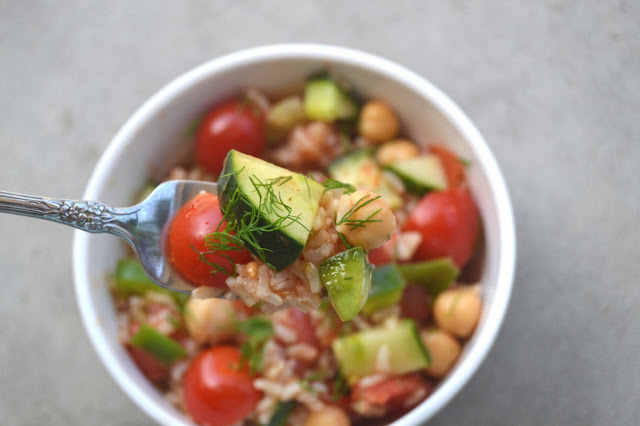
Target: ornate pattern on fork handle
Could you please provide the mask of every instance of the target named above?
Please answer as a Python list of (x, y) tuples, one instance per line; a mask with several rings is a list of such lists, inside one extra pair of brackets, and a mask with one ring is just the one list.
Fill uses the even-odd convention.
[(64, 200), (30, 196), (2, 191), (0, 191), (0, 212), (4, 212), (46, 219), (56, 222), (63, 223), (82, 230), (95, 233), (108, 232), (114, 227), (119, 227), (118, 214), (111, 208), (99, 202), (91, 201)]

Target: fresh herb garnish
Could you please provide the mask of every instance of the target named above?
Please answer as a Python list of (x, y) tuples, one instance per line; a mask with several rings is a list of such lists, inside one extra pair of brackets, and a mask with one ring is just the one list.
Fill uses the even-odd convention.
[[(277, 270), (274, 266), (266, 260), (266, 253), (273, 251), (260, 245), (257, 237), (263, 234), (280, 230), (296, 223), (309, 232), (307, 228), (300, 220), (300, 214), (296, 215), (292, 214), (292, 207), (285, 202), (277, 188), (291, 180), (293, 176), (282, 176), (264, 181), (252, 174), (249, 179), (258, 198), (258, 207), (254, 206), (239, 189), (235, 190), (225, 207), (221, 207), (223, 214), (223, 218), (216, 231), (206, 236), (206, 248), (211, 251), (202, 253), (200, 259), (210, 265), (213, 269), (212, 273), (224, 272), (230, 275), (235, 275), (235, 262), (224, 252), (235, 250), (249, 249), (256, 257), (272, 269)], [(223, 268), (208, 261), (204, 255), (213, 252), (228, 260), (232, 264), (233, 270), (231, 274)], [(251, 207), (239, 218), (230, 215), (237, 203), (243, 203)], [(269, 223), (262, 218), (265, 213), (277, 217)], [(227, 222), (227, 226), (220, 230), (222, 222)], [(244, 168), (232, 173), (236, 175), (242, 172)]]
[(248, 364), (250, 374), (254, 375), (262, 369), (264, 349), (265, 344), (273, 337), (274, 333), (272, 322), (267, 316), (259, 315), (248, 318), (247, 320), (236, 322), (234, 325), (236, 332), (246, 335), (246, 340), (241, 346), (241, 368)]
[(303, 178), (303, 180), (305, 184), (307, 191), (308, 198), (311, 199), (311, 193), (308, 180), (305, 178)]
[(366, 226), (366, 224), (376, 222), (382, 222), (382, 220), (372, 218), (379, 213), (382, 209), (378, 209), (363, 219), (355, 219), (354, 217), (355, 213), (364, 207), (382, 197), (379, 195), (373, 198), (369, 198), (369, 193), (360, 198), (339, 220), (336, 213), (335, 218), (336, 227), (344, 224), (350, 227), (350, 231)]
[(298, 382), (301, 388), (305, 391), (313, 395), (317, 395), (319, 391), (317, 391), (311, 387), (311, 383), (310, 380), (306, 379), (300, 379)]
[(331, 179), (327, 179), (321, 183), (325, 190), (326, 191), (336, 189), (340, 189), (340, 188), (344, 189), (346, 194), (350, 194), (356, 191), (356, 189), (353, 185), (346, 183), (341, 182), (337, 180)]
[(334, 387), (332, 397), (331, 396), (332, 401), (336, 402), (343, 398), (348, 392), (349, 388), (344, 376), (339, 370), (334, 381)]
[(298, 382), (303, 390), (313, 394), (318, 394), (319, 392), (311, 387), (312, 383), (317, 381), (321, 381), (327, 378), (327, 371), (319, 369), (313, 372), (306, 377), (302, 378)]
[(338, 235), (347, 250), (353, 247), (348, 241), (343, 233), (338, 232)]

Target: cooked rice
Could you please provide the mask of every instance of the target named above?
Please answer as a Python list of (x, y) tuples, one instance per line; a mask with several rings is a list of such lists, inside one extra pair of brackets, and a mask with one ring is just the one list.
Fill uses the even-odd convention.
[(356, 316), (353, 320), (353, 324), (354, 324), (357, 330), (366, 330), (372, 327), (371, 326), (362, 316)]
[(252, 261), (245, 265), (236, 265), (236, 276), (227, 278), (226, 285), (249, 306), (253, 306), (260, 302), (262, 311), (268, 314), (289, 306), (295, 307), (305, 312), (320, 307), (322, 286), (319, 277), (316, 265), (320, 263), (327, 258), (343, 250), (344, 246), (338, 236), (333, 219), (338, 203), (339, 192), (327, 191), (321, 198), (311, 233), (300, 257), (284, 270), (276, 272), (264, 263), (258, 260)]
[(392, 305), (387, 307), (379, 309), (371, 314), (369, 318), (372, 322), (377, 324), (386, 322), (393, 318), (399, 318), (401, 313), (401, 309), (399, 305)]
[(273, 325), (275, 336), (285, 343), (293, 343), (297, 340), (297, 336), (295, 332), (289, 328), (277, 321), (273, 321)]
[(268, 98), (261, 92), (254, 88), (246, 90), (245, 97), (257, 107), (261, 110), (264, 115), (267, 115), (271, 106)]
[(307, 362), (313, 362), (318, 356), (318, 350), (314, 347), (310, 345), (303, 343), (299, 343), (288, 347), (286, 351), (288, 356), (292, 358)]
[(373, 373), (375, 374), (368, 375), (361, 378), (358, 382), (358, 386), (364, 389), (368, 388), (377, 384), (390, 377), (386, 374), (380, 373)]
[(406, 399), (403, 404), (404, 408), (410, 408), (415, 405), (421, 401), (427, 396), (428, 392), (425, 388), (420, 387), (415, 390), (413, 394)]
[(408, 231), (406, 232), (398, 232), (396, 239), (395, 254), (398, 261), (408, 261), (412, 259), (416, 251), (422, 240), (422, 236), (420, 232)]
[(313, 169), (323, 169), (333, 161), (344, 153), (344, 146), (335, 128), (328, 123), (316, 121), (306, 124), (296, 126), (283, 144), (271, 152), (271, 160), (283, 167), (297, 171), (307, 171)]

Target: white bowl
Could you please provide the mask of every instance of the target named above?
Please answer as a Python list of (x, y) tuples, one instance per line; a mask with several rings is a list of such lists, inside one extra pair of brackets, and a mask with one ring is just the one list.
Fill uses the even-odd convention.
[[(129, 205), (135, 193), (151, 175), (160, 176), (190, 144), (182, 135), (186, 127), (217, 101), (249, 87), (255, 87), (270, 93), (282, 93), (300, 88), (306, 76), (326, 66), (350, 83), (364, 96), (385, 99), (396, 109), (408, 134), (418, 141), (444, 143), (472, 163), (467, 172), (470, 186), (481, 213), (486, 242), (486, 255), (481, 280), (484, 308), (477, 330), (466, 346), (455, 368), (425, 401), (392, 424), (398, 426), (423, 424), (447, 403), (464, 386), (486, 356), (494, 341), (506, 311), (511, 291), (515, 262), (515, 231), (509, 196), (499, 168), (485, 141), (466, 115), (442, 92), (422, 77), (390, 61), (355, 50), (324, 45), (284, 44), (249, 49), (227, 55), (204, 64), (177, 78), (152, 97), (128, 120), (109, 145), (97, 164), (83, 198), (121, 206)], [(76, 231), (73, 254), (76, 295), (84, 324), (98, 354), (116, 381), (135, 403), (160, 424), (187, 425), (192, 423), (180, 411), (172, 407), (139, 371), (118, 340), (115, 313), (105, 279), (123, 253), (122, 243), (118, 239)]]

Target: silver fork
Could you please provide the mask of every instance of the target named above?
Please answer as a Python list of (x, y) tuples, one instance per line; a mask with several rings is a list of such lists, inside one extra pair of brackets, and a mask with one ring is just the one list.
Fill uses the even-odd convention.
[(159, 185), (145, 200), (131, 207), (115, 208), (96, 201), (82, 201), (50, 198), (0, 191), (0, 213), (8, 213), (49, 220), (92, 233), (108, 233), (124, 239), (134, 250), (149, 278), (162, 287), (190, 294), (194, 287), (178, 275), (166, 260), (164, 250), (164, 238), (166, 226), (175, 213), (188, 201), (202, 191), (216, 194), (216, 184), (197, 181), (169, 181)]

